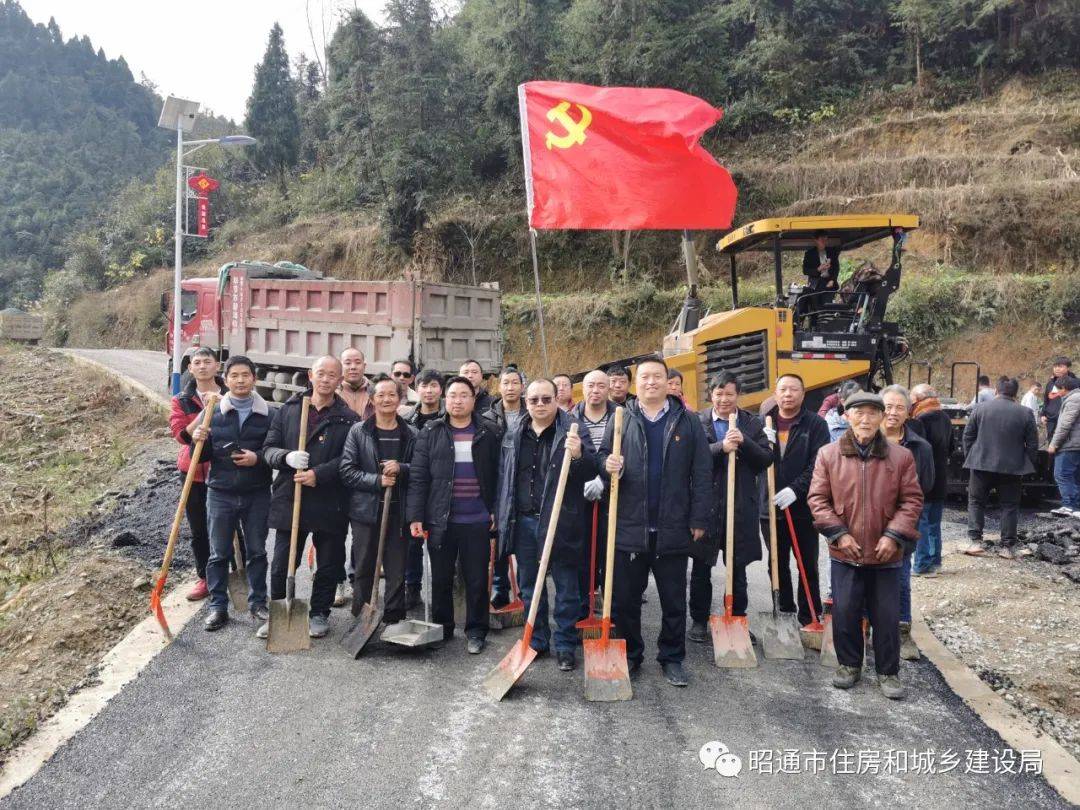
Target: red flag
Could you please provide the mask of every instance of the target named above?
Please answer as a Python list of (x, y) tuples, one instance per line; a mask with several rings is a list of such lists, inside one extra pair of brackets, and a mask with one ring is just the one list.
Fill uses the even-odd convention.
[(607, 88), (568, 83), (540, 81), (524, 83), (518, 87), (530, 227), (541, 229), (723, 229), (731, 226), (737, 192), (729, 174), (698, 142), (701, 135), (721, 119), (722, 111), (698, 98), (674, 90), (654, 88)]

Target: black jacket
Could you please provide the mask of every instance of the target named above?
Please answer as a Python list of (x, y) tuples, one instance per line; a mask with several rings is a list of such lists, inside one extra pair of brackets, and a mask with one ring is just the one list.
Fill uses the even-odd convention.
[[(261, 452), (271, 425), (270, 408), (260, 395), (253, 393), (254, 401), (252, 411), (241, 428), (238, 416), (228, 394), (221, 399), (211, 419), (211, 435), (207, 441), (210, 466), (207, 482), (209, 488), (221, 491), (239, 493), (268, 488), (271, 482), (271, 469), (266, 463)], [(230, 456), (231, 451), (230, 444), (240, 449), (254, 451), (259, 458), (255, 466), (241, 467), (234, 464)]]
[[(824, 419), (804, 407), (789, 431), (788, 440), (782, 458), (779, 439), (773, 448), (773, 455), (775, 466), (775, 488), (777, 492), (790, 487), (798, 498), (789, 509), (794, 518), (800, 518), (807, 523), (813, 522), (807, 500), (818, 452), (821, 448), (830, 443), (829, 427)], [(768, 519), (768, 508), (765, 479), (761, 477), (762, 506), (761, 519)], [(774, 405), (761, 419), (771, 415), (774, 428), (778, 426), (779, 407)]]
[[(587, 431), (578, 422), (578, 428), (582, 441), (582, 456), (572, 461), (559, 517), (552, 555), (559, 560), (578, 561), (583, 557), (584, 552), (582, 515), (586, 507), (583, 492), (584, 484), (596, 476), (597, 468), (595, 450)], [(501, 445), (498, 494), (495, 511), (498, 534), (498, 555), (500, 559), (514, 551), (514, 532), (516, 524), (515, 504), (518, 461), (524, 429), (531, 421), (526, 417), (515, 421), (503, 437)], [(544, 538), (549, 524), (565, 449), (565, 440), (571, 424), (578, 421), (558, 408), (554, 424), (555, 432), (543, 485), (541, 513), (538, 532), (539, 537)]]
[(998, 396), (993, 400), (978, 404), (971, 412), (963, 434), (965, 457), (964, 467), (968, 469), (1010, 475), (1024, 475), (1033, 472), (1038, 450), (1038, 433), (1034, 416), (1031, 411), (1013, 400)]
[[(383, 493), (381, 482), (380, 463), (375, 416), (351, 426), (340, 461), (340, 473), (342, 484), (348, 491), (348, 516), (350, 520), (369, 525), (377, 524)], [(397, 422), (403, 440), (399, 465), (400, 469), (395, 486), (398, 499), (403, 504), (407, 490), (417, 431), (398, 415)]]
[[(762, 559), (759, 523), (758, 517), (761, 509), (758, 476), (772, 463), (772, 456), (761, 419), (748, 412), (740, 409), (737, 416), (737, 426), (745, 438), (736, 455), (734, 554), (740, 565)], [(725, 550), (726, 536), (727, 473), (728, 457), (716, 435), (712, 407), (697, 414), (706, 436), (712, 460), (712, 491), (710, 522), (706, 538), (691, 544), (691, 556), (710, 565), (715, 565), (720, 552)]]
[[(313, 431), (309, 431), (306, 448), (309, 455), (309, 466), (316, 474), (316, 487), (303, 487), (301, 501), (300, 530), (305, 534), (309, 532), (343, 530), (346, 519), (345, 505), (347, 494), (338, 475), (339, 462), (349, 428), (359, 418), (336, 394), (328, 413)], [(286, 464), (286, 455), (299, 447), (299, 428), (303, 396), (311, 396), (310, 391), (294, 395), (276, 411), (261, 453), (268, 466), (279, 471), (272, 485), (272, 497), (269, 515), (269, 527), (288, 532), (291, 528), (294, 492), (293, 469)]]
[[(1056, 398), (1051, 398), (1050, 394), (1054, 387), (1059, 382), (1059, 378), (1052, 378), (1044, 385), (1044, 392), (1041, 416), (1043, 416), (1050, 420), (1055, 420), (1058, 416), (1065, 396), (1060, 396)], [(1065, 376), (1077, 379), (1073, 372), (1068, 371)]]
[(919, 431), (921, 426), (917, 426), (914, 420), (908, 420), (904, 426), (904, 436), (899, 444), (911, 452), (915, 460), (918, 481), (925, 498), (926, 494), (932, 490), (935, 482), (935, 470), (932, 447)]
[[(712, 494), (712, 462), (704, 432), (698, 419), (675, 396), (668, 396), (669, 414), (665, 432), (660, 495), (661, 512), (659, 520), (656, 553), (661, 555), (690, 553), (691, 529), (708, 529)], [(643, 553), (648, 549), (647, 447), (640, 402), (635, 399), (626, 408), (621, 450), (624, 461), (619, 493), (616, 538), (616, 550), (629, 553)], [(608, 423), (598, 456), (598, 466), (605, 480), (610, 478), (603, 465), (612, 451), (615, 419)]]
[[(410, 467), (410, 481), (406, 498), (406, 523), (423, 522), (433, 547), (440, 547), (450, 514), (455, 465), (454, 443), (448, 417), (429, 422), (417, 436)], [(486, 420), (478, 418), (474, 412), (473, 425), (475, 430), (472, 451), (482, 498), (490, 512), (494, 515), (496, 501), (499, 454), (499, 435), (496, 427)]]
[[(512, 425), (508, 425), (503, 403), (500, 399), (495, 402), (481, 414), (483, 418), (493, 423), (499, 428), (500, 434), (505, 434)], [(520, 409), (517, 413), (518, 420), (523, 415), (527, 413), (525, 407), (523, 399), (520, 405)]]
[(803, 264), (803, 273), (809, 277), (808, 286), (813, 290), (838, 289), (838, 283), (831, 287), (827, 286), (830, 281), (837, 282), (840, 268), (840, 252), (838, 248), (826, 248), (826, 256), (831, 262), (830, 269), (827, 276), (821, 276), (819, 270), (819, 254), (816, 246), (812, 246), (804, 253)]
[(476, 391), (474, 406), (474, 413), (483, 416), (493, 405), (495, 401), (494, 397), (485, 389), (481, 388)]
[(948, 476), (949, 458), (952, 448), (952, 422), (947, 413), (940, 408), (920, 414), (914, 421), (922, 426), (924, 437), (931, 446), (934, 468), (934, 486), (928, 491), (924, 491), (925, 500), (929, 502), (945, 501), (948, 490)]
[[(421, 407), (421, 403), (417, 402), (403, 417), (404, 421), (412, 427), (419, 430), (418, 425)], [(445, 417), (445, 405), (441, 399), (437, 418), (441, 418)]]

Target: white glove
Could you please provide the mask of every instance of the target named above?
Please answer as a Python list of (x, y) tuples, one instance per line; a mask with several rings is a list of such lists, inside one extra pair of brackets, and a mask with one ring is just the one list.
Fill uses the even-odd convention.
[(762, 428), (767, 439), (770, 444), (776, 444), (777, 434), (776, 429), (771, 427), (766, 426)]
[(287, 465), (298, 470), (307, 470), (309, 463), (309, 452), (296, 450), (288, 453), (285, 459)]
[(774, 503), (776, 507), (782, 510), (789, 508), (798, 498), (791, 488), (786, 487), (777, 493), (774, 498)]
[(598, 475), (596, 478), (585, 483), (584, 488), (584, 497), (590, 501), (598, 501), (602, 498), (604, 490), (604, 483)]

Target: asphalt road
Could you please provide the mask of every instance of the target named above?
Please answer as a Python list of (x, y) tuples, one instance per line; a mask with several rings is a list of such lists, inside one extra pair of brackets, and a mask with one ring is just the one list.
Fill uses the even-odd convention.
[[(559, 673), (550, 657), (537, 660), (504, 702), (494, 703), (481, 691), (481, 680), (517, 637), (514, 631), (495, 632), (484, 655), (468, 656), (460, 636), (441, 650), (412, 652), (373, 642), (357, 662), (338, 646), (348, 613), (335, 609), (331, 635), (303, 653), (272, 657), (253, 636), (253, 622), (240, 616), (219, 634), (204, 633), (198, 618), (28, 783), (0, 803), (1, 808), (193, 806), (405, 806), (704, 806), (736, 801), (754, 807), (905, 805), (1067, 807), (1039, 775), (1001, 772), (1003, 743), (949, 689), (936, 669), (925, 660), (901, 665), (910, 698), (898, 703), (884, 699), (870, 676), (849, 693), (830, 688), (830, 673), (808, 654), (803, 662), (763, 661), (753, 670), (722, 670), (713, 666), (709, 646), (688, 645), (689, 689), (667, 686), (652, 658), (659, 621), (657, 596), (652, 586), (644, 610), (648, 656), (629, 703), (591, 704), (583, 699), (583, 673)], [(699, 748), (717, 739), (743, 760), (740, 776), (728, 779), (698, 762)], [(765, 567), (759, 562), (749, 567), (752, 617), (770, 605)], [(299, 595), (309, 592), (308, 571), (300, 571)], [(717, 606), (722, 592), (722, 568), (714, 572)]]

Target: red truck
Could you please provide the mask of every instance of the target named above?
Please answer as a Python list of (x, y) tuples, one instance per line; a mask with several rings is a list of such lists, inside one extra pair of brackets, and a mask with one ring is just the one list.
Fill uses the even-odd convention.
[[(306, 372), (320, 356), (338, 355), (349, 346), (362, 350), (367, 360), (367, 374), (388, 373), (394, 360), (408, 358), (418, 366), (455, 374), (465, 359), (476, 359), (486, 373), (495, 373), (502, 365), (502, 334), (500, 294), (497, 284), (474, 286), (404, 280), (386, 281), (350, 281), (331, 279), (297, 264), (242, 261), (224, 264), (217, 277), (184, 279), (181, 286), (183, 373), (194, 348), (210, 347), (222, 361), (231, 355), (245, 354), (257, 364), (260, 394), (279, 403), (306, 387)], [(169, 380), (172, 370), (172, 323), (166, 327), (165, 349), (169, 356)], [(162, 295), (162, 312), (171, 314), (170, 295)]]

